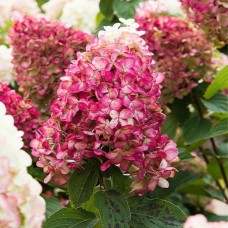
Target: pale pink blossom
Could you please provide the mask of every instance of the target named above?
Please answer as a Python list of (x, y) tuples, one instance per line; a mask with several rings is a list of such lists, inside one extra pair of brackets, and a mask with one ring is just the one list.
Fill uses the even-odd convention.
[(201, 214), (196, 214), (198, 215), (189, 216), (184, 225), (184, 228), (216, 228), (227, 228), (228, 224), (228, 222), (223, 221), (215, 222), (208, 222), (206, 217), (205, 216)]
[(45, 211), (45, 201), (40, 196), (42, 189), (41, 185), (27, 173), (27, 167), (32, 164), (32, 159), (26, 152), (21, 149), (23, 145), (22, 138), (23, 132), (18, 131), (14, 124), (13, 116), (6, 114), (6, 107), (1, 101), (0, 103), (0, 162), (0, 227), (9, 228), (18, 228), (23, 227), (40, 228), (45, 217), (44, 215)]

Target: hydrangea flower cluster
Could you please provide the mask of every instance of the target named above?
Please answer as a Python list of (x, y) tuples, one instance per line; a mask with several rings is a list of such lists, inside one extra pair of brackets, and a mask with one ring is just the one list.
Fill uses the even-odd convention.
[(14, 119), (15, 125), (18, 129), (23, 131), (24, 133), (23, 139), (25, 143), (25, 148), (30, 145), (29, 144), (30, 140), (34, 138), (35, 134), (35, 129), (37, 129), (39, 125), (38, 119), (40, 115), (40, 114), (37, 108), (32, 105), (29, 100), (23, 100), (21, 96), (14, 91), (16, 90), (11, 90), (9, 86), (6, 84), (0, 82), (0, 102), (4, 103), (4, 106), (5, 104), (7, 110), (7, 114), (12, 115)]
[(9, 84), (12, 82), (13, 82), (14, 78), (13, 70), (13, 66), (11, 62), (12, 60), (11, 49), (6, 47), (5, 45), (0, 45), (0, 82), (3, 82)]
[(62, 14), (60, 18), (60, 21), (67, 25), (86, 32), (91, 32), (95, 29), (96, 25), (96, 17), (99, 11), (99, 1), (97, 0), (82, 0), (84, 1), (78, 0), (73, 0), (65, 4)]
[(189, 216), (183, 227), (186, 228), (199, 228), (197, 227), (206, 228), (226, 228), (228, 226), (228, 222), (223, 221), (215, 222), (208, 222), (206, 217), (205, 216), (201, 214), (196, 214), (198, 215)]
[(121, 28), (119, 23), (111, 27), (105, 27), (105, 31), (99, 31), (98, 40), (87, 46), (85, 53), (78, 53), (77, 60), (73, 61), (66, 71), (66, 75), (62, 79), (57, 92), (58, 97), (51, 106), (51, 118), (47, 120), (37, 132), (36, 137), (31, 143), (33, 156), (38, 157), (37, 166), (42, 167), (47, 175), (45, 183), (52, 179), (59, 184), (63, 184), (68, 180), (68, 175), (72, 169), (81, 169), (87, 158), (97, 158), (101, 163), (100, 171), (105, 171), (112, 165), (118, 165), (123, 172), (129, 173), (133, 181), (131, 186), (133, 194), (142, 194), (152, 190), (158, 185), (166, 189), (169, 185), (166, 179), (174, 174), (175, 168), (171, 165), (177, 158), (178, 153), (176, 145), (173, 141), (168, 140), (167, 135), (162, 135), (160, 131), (165, 116), (161, 111), (158, 101), (160, 94), (161, 83), (164, 78), (163, 74), (154, 72), (152, 62), (152, 54), (149, 50), (144, 40), (140, 37), (144, 32), (135, 30), (138, 26), (133, 19), (128, 20), (120, 19), (127, 25)]
[(42, 18), (38, 18), (27, 16), (22, 17), (18, 16), (15, 20), (15, 24), (11, 29), (9, 35), (11, 39), (14, 69), (16, 73), (16, 76), (20, 91), (24, 94), (26, 98), (30, 98), (32, 102), (39, 105), (43, 108), (48, 106), (55, 97), (55, 93), (59, 83), (59, 77), (64, 74), (65, 70), (73, 58), (75, 60), (77, 51), (84, 51), (87, 43), (91, 41), (93, 37), (80, 31), (67, 28), (56, 22), (50, 22)]
[(198, 27), (204, 31), (208, 39), (214, 41), (222, 46), (228, 43), (228, 5), (227, 1), (223, 0), (200, 0), (202, 1), (194, 0), (180, 0), (182, 4), (183, 8), (186, 12), (190, 20), (198, 25)]
[[(182, 19), (171, 16), (160, 15), (164, 11), (161, 7), (156, 9), (146, 2), (143, 9), (143, 6), (136, 12), (136, 21), (140, 24), (140, 29), (147, 31), (143, 38), (144, 38), (149, 46), (149, 50), (154, 53), (154, 59), (156, 62), (155, 66), (157, 71), (165, 72), (165, 77), (162, 101), (163, 103), (172, 102), (174, 97), (181, 99), (191, 91), (193, 87), (197, 86), (197, 80), (203, 77), (211, 71), (212, 53), (212, 47), (202, 35), (189, 26), (187, 22)], [(142, 13), (144, 9), (146, 13)]]
[(6, 108), (2, 102), (0, 102), (0, 162), (0, 227), (11, 227), (16, 228), (23, 227), (40, 228), (43, 220), (44, 220), (45, 206), (45, 202), (42, 197), (39, 196), (42, 190), (41, 185), (27, 173), (26, 169), (32, 162), (32, 160), (28, 154), (21, 149), (23, 145), (22, 138), (23, 132), (17, 130), (14, 124), (13, 116), (6, 115)]
[(45, 12), (45, 16), (47, 19), (54, 20), (58, 20), (63, 23), (68, 27), (72, 27), (76, 29), (79, 29), (85, 32), (91, 32), (95, 29), (96, 25), (96, 17), (99, 11), (99, 0), (82, 0), (84, 1), (78, 0), (50, 0), (42, 6), (42, 8)]

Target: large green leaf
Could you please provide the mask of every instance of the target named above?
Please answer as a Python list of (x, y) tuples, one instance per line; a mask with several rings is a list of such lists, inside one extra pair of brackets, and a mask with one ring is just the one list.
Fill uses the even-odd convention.
[(162, 132), (163, 134), (167, 134), (169, 137), (170, 138), (174, 138), (174, 136), (175, 136), (178, 125), (178, 122), (175, 116), (171, 113), (169, 114), (168, 114), (166, 119), (162, 127)]
[(143, 228), (182, 228), (183, 226), (184, 221), (186, 220), (186, 216), (182, 210), (177, 207), (173, 204), (165, 200), (157, 199), (153, 199), (153, 200), (143, 197), (133, 197), (129, 198), (129, 203), (131, 210), (131, 217), (132, 215), (131, 223), (131, 227), (134, 228), (142, 227)]
[(201, 140), (207, 137), (209, 130), (210, 132), (211, 127), (211, 123), (208, 119), (204, 119), (199, 116), (200, 115), (194, 114), (193, 115), (192, 114), (188, 120), (187, 119), (183, 127), (183, 136), (186, 142), (190, 144)]
[(228, 65), (224, 67), (217, 75), (215, 79), (209, 86), (206, 91), (206, 93), (204, 95), (205, 98), (208, 99), (209, 99), (214, 95), (220, 90), (226, 88), (228, 88)]
[(101, 221), (103, 225), (103, 227), (116, 228), (114, 227), (125, 228), (129, 228), (130, 220), (131, 219), (130, 210), (128, 203), (123, 194), (115, 190), (108, 190), (106, 191), (100, 191), (95, 194), (95, 198), (94, 199), (95, 205), (98, 209), (101, 217)]
[(218, 93), (211, 98), (212, 99), (206, 100), (202, 99), (202, 101), (206, 108), (210, 111), (216, 113), (227, 113), (228, 111), (228, 105), (227, 107), (228, 101), (228, 97), (222, 94), (222, 93)]
[(123, 18), (127, 19), (130, 18), (134, 18), (135, 12), (135, 8), (139, 3), (140, 2), (144, 0), (114, 0), (113, 2), (113, 6), (114, 12), (118, 18)]
[(93, 190), (97, 183), (99, 174), (99, 167), (95, 165), (90, 164), (86, 166), (85, 165), (85, 169), (80, 171), (76, 170), (72, 175), (69, 182), (69, 196), (71, 204), (76, 208), (81, 206), (81, 204), (87, 201), (91, 196), (93, 192)]
[(62, 209), (58, 211), (52, 215), (47, 219), (43, 225), (43, 228), (92, 228), (98, 221), (98, 220), (93, 213), (85, 211), (86, 210), (80, 209), (66, 208), (62, 208)]
[(216, 124), (216, 125), (212, 127), (208, 134), (204, 137), (206, 138), (211, 138), (226, 134), (228, 133), (228, 118), (226, 118), (221, 120)]
[(46, 206), (46, 211), (45, 213), (47, 219), (49, 217), (57, 211), (61, 209), (61, 206), (59, 202), (56, 198), (45, 198)]
[(100, 0), (99, 6), (100, 8), (101, 13), (105, 16), (107, 20), (111, 21), (114, 15), (113, 14), (113, 0)]

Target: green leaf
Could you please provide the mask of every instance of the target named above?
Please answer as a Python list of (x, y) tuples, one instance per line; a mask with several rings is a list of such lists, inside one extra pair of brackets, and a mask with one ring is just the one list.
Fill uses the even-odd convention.
[(222, 179), (222, 174), (218, 164), (217, 159), (213, 157), (214, 158), (211, 158), (210, 162), (207, 166), (207, 170), (210, 175), (216, 180), (220, 179), (221, 177)]
[(123, 175), (123, 173), (117, 166), (113, 165), (109, 168), (110, 175), (111, 173), (112, 183), (112, 188), (124, 193), (124, 192), (128, 193), (130, 191), (130, 187), (131, 179), (128, 177)]
[(187, 119), (189, 118), (190, 114), (188, 106), (190, 101), (189, 102), (189, 97), (185, 96), (182, 100), (180, 100), (176, 98), (173, 103), (169, 105), (172, 112), (172, 114), (179, 123), (182, 126), (186, 120)]
[(228, 111), (228, 106), (227, 108), (228, 101), (228, 97), (222, 94), (222, 93), (218, 93), (211, 98), (212, 99), (206, 100), (203, 99), (201, 100), (207, 109), (212, 112), (217, 113), (227, 113)]
[(100, 0), (99, 6), (100, 8), (101, 13), (103, 14), (108, 21), (111, 21), (114, 15), (113, 14), (113, 0)]
[(211, 128), (211, 123), (209, 120), (201, 118), (200, 117), (199, 115), (193, 114), (193, 116), (192, 114), (188, 120), (187, 119), (183, 127), (183, 136), (186, 142), (189, 144), (202, 140), (207, 136)]
[(88, 200), (84, 203), (81, 205), (81, 208), (87, 211), (94, 213), (97, 216), (95, 217), (99, 217), (99, 212), (97, 208), (95, 206), (94, 201), (94, 197), (96, 193), (100, 188), (98, 185), (97, 187), (95, 187), (91, 196), (89, 200)]
[(45, 228), (92, 228), (98, 221), (98, 220), (93, 213), (88, 212), (82, 209), (64, 208), (61, 209), (49, 217), (44, 223), (42, 227)]
[(61, 209), (61, 206), (59, 202), (56, 198), (46, 198), (45, 196), (46, 207), (46, 211), (45, 213), (47, 219), (49, 217), (57, 211)]
[(167, 134), (169, 137), (170, 138), (174, 138), (174, 136), (175, 136), (178, 125), (178, 122), (175, 116), (171, 113), (170, 112), (167, 116), (167, 117), (162, 127), (162, 132), (163, 134)]
[(178, 156), (179, 157), (181, 161), (186, 161), (192, 159), (193, 159), (193, 157), (190, 153), (186, 148), (178, 148), (179, 153)]
[(219, 151), (220, 157), (226, 159), (228, 158), (228, 142), (221, 142), (223, 143), (219, 143), (217, 146), (217, 147)]
[(199, 196), (203, 196), (210, 197), (210, 195), (204, 190), (211, 188), (210, 185), (213, 184), (214, 181), (213, 180), (210, 176), (206, 176), (206, 177), (199, 179), (194, 180), (186, 184), (181, 186), (178, 190), (182, 193), (195, 195)]
[(228, 216), (220, 216), (209, 212), (205, 212), (205, 215), (208, 219), (208, 221), (213, 222), (219, 221), (217, 222), (222, 221), (228, 221)]
[(71, 204), (76, 208), (80, 207), (82, 203), (86, 202), (91, 196), (94, 188), (96, 185), (98, 180), (99, 172), (99, 167), (95, 165), (90, 164), (86, 166), (85, 165), (85, 169), (80, 171), (76, 170), (72, 175), (69, 182), (69, 196)]
[(212, 128), (209, 132), (205, 137), (207, 140), (207, 138), (211, 138), (223, 135), (228, 133), (228, 118), (226, 118), (221, 120), (216, 124), (216, 125), (212, 127)]
[(115, 15), (119, 18), (123, 18), (127, 19), (130, 18), (134, 18), (135, 12), (135, 8), (138, 4), (138, 3), (142, 1), (143, 0), (114, 0), (113, 3), (113, 7)]
[(207, 196), (213, 199), (216, 199), (222, 201), (224, 201), (224, 198), (222, 194), (221, 195), (221, 191), (213, 188), (207, 188), (203, 190), (209, 195)]
[(189, 173), (190, 172), (181, 171), (183, 172), (176, 173), (175, 177), (168, 180), (169, 182), (169, 188), (166, 189), (157, 187), (154, 191), (148, 194), (150, 199), (160, 198), (160, 199), (169, 197), (170, 195), (176, 191), (176, 189), (177, 189), (183, 185), (198, 178), (198, 175)]
[(131, 219), (130, 210), (128, 203), (123, 194), (115, 190), (109, 190), (105, 191), (100, 191), (95, 194), (95, 205), (98, 209), (100, 213), (101, 219), (101, 221), (103, 225), (103, 227), (116, 228), (114, 227), (125, 228), (129, 228), (130, 220)]
[(133, 197), (129, 198), (129, 203), (131, 210), (131, 217), (132, 215), (131, 223), (131, 227), (134, 228), (142, 227), (143, 228), (182, 228), (183, 226), (184, 221), (186, 220), (186, 216), (182, 210), (177, 207), (173, 204), (165, 200), (157, 199), (155, 199), (151, 200), (144, 197), (138, 197)]
[(207, 99), (211, 99), (210, 98), (217, 93), (217, 91), (222, 90), (220, 89), (228, 88), (228, 66), (225, 66), (217, 75), (215, 78), (215, 79), (208, 87), (205, 94), (204, 93), (204, 97)]

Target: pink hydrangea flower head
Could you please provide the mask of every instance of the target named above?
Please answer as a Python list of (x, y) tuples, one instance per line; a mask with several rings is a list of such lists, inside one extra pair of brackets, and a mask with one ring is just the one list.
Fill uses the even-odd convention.
[(25, 100), (14, 90), (10, 89), (10, 87), (6, 84), (0, 82), (0, 101), (5, 105), (7, 110), (7, 114), (8, 114), (12, 115), (14, 119), (14, 123), (16, 127), (24, 132), (23, 138), (24, 142), (24, 148), (28, 148), (31, 139), (33, 139), (35, 135), (35, 134), (34, 130), (38, 128), (39, 124), (38, 117), (39, 119), (40, 114), (37, 108), (32, 105), (29, 100)]
[(70, 171), (74, 169), (81, 169), (88, 158), (98, 159), (101, 163), (100, 171), (104, 171), (112, 165), (118, 165), (123, 172), (129, 173), (134, 181), (132, 185), (132, 193), (141, 194), (153, 190), (155, 186), (168, 187), (167, 179), (175, 170), (171, 164), (177, 158), (178, 152), (175, 143), (168, 140), (167, 136), (160, 133), (161, 127), (165, 117), (161, 110), (158, 100), (160, 96), (161, 83), (164, 78), (163, 74), (154, 72), (152, 62), (152, 54), (141, 36), (144, 32), (135, 30), (139, 26), (134, 21), (121, 19), (127, 26), (121, 28), (119, 23), (111, 27), (105, 27), (105, 31), (98, 32), (98, 40), (88, 45), (85, 53), (78, 53), (77, 57), (67, 69), (65, 76), (61, 77), (61, 82), (57, 91), (58, 97), (51, 105), (51, 118), (45, 122), (36, 134), (36, 138), (31, 143), (33, 156), (38, 157), (37, 165), (43, 168), (48, 175), (45, 181), (52, 179), (59, 184), (67, 182)]
[(222, 46), (228, 43), (228, 5), (227, 1), (223, 0), (200, 0), (202, 1), (194, 0), (180, 0), (183, 8), (187, 14), (188, 18), (198, 26), (198, 28), (202, 29), (208, 39), (213, 41), (217, 44), (221, 46)]
[(186, 221), (183, 227), (186, 228), (199, 228), (197, 227), (206, 228), (226, 228), (228, 226), (228, 222), (223, 221), (215, 222), (208, 222), (206, 217), (205, 216), (201, 214), (196, 214), (198, 215), (189, 216)]
[(147, 12), (144, 16), (142, 13), (136, 15), (136, 20), (140, 25), (139, 29), (147, 31), (143, 37), (149, 46), (149, 50), (154, 53), (155, 67), (156, 71), (165, 72), (165, 78), (162, 96), (162, 102), (165, 103), (172, 102), (174, 97), (181, 99), (191, 91), (193, 87), (197, 86), (197, 80), (201, 78), (211, 71), (212, 53), (212, 47), (202, 35), (189, 26), (187, 22), (181, 19), (171, 16), (167, 16), (156, 13), (158, 12), (148, 14), (149, 9), (147, 7)]
[(59, 77), (63, 75), (65, 70), (73, 58), (75, 60), (77, 51), (84, 51), (86, 44), (92, 40), (92, 36), (77, 30), (67, 28), (57, 22), (50, 22), (43, 18), (38, 18), (27, 16), (15, 17), (15, 18), (15, 24), (11, 29), (9, 35), (11, 40), (14, 69), (16, 74), (16, 76), (20, 91), (33, 102), (43, 108), (48, 106), (56, 96), (56, 90), (58, 87), (59, 81)]

